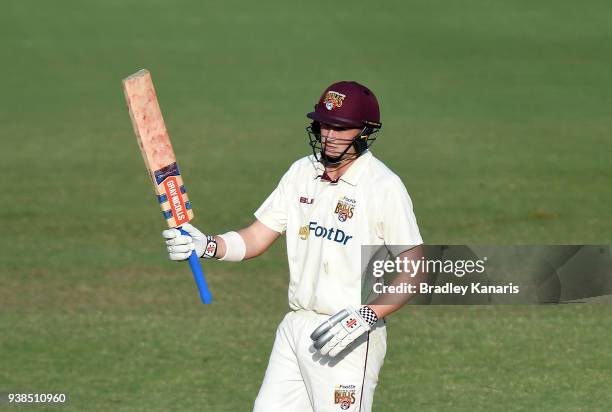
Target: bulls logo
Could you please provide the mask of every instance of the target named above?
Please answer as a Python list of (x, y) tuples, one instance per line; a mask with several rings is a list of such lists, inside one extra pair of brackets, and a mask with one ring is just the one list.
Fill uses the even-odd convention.
[(342, 222), (352, 218), (354, 214), (354, 210), (356, 203), (356, 201), (345, 196), (343, 199), (339, 200), (334, 211), (334, 213), (338, 215), (338, 220)]
[(355, 403), (356, 399), (355, 393), (356, 393), (356, 385), (336, 385), (334, 393), (334, 403), (339, 406), (341, 410), (345, 410), (350, 409), (351, 405)]
[(324, 97), (323, 102), (327, 110), (332, 110), (341, 107), (344, 99), (346, 98), (346, 95), (333, 91), (328, 91)]

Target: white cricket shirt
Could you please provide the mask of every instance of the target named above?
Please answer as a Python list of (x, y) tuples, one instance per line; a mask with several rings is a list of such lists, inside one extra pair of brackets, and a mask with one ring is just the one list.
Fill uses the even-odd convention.
[(410, 197), (399, 177), (367, 151), (352, 164), (336, 184), (322, 179), (324, 168), (312, 155), (297, 160), (283, 176), (277, 187), (255, 213), (256, 218), (268, 227), (280, 233), (286, 232), (286, 240), (290, 274), (288, 297), (291, 310), (305, 309), (324, 314), (331, 315), (348, 306), (359, 307), (361, 300), (362, 271), (361, 266), (361, 245), (419, 245), (423, 243), (419, 232)]

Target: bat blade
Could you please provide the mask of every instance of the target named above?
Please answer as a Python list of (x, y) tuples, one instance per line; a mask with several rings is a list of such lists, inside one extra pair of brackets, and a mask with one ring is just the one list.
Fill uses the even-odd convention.
[(160, 108), (150, 73), (146, 70), (142, 70), (123, 80), (124, 91), (135, 134), (149, 174), (157, 195), (163, 215), (169, 227), (174, 228), (190, 221), (194, 216), (187, 194)]
[[(162, 213), (167, 223), (170, 228), (177, 228), (193, 219), (194, 215), (181, 175), (157, 98), (150, 72), (146, 70), (141, 70), (123, 79), (123, 85), (124, 93), (135, 134), (149, 175), (153, 184)], [(200, 292), (200, 297), (204, 303), (210, 303), (211, 298), (198, 258), (194, 252), (188, 260)], [(183, 234), (187, 233), (181, 230)]]

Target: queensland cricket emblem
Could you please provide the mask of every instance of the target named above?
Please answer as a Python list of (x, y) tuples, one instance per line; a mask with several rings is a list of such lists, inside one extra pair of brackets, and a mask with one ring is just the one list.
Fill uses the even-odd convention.
[(334, 404), (339, 405), (341, 410), (348, 410), (355, 401), (356, 385), (338, 385), (335, 387), (334, 398)]
[(331, 111), (333, 109), (341, 107), (344, 99), (345, 99), (346, 95), (333, 91), (328, 91), (325, 96), (323, 100), (323, 102), (325, 105), (326, 109)]
[(354, 209), (356, 204), (356, 201), (345, 196), (339, 200), (336, 206), (334, 213), (338, 215), (339, 221), (344, 222), (349, 219), (353, 217), (354, 213)]

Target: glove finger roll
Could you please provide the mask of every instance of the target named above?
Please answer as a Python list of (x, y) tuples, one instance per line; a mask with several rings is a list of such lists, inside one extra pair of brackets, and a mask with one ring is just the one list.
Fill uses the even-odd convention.
[(169, 256), (171, 260), (177, 261), (181, 261), (185, 260), (189, 258), (192, 252), (187, 252), (189, 253), (169, 253)]
[(193, 243), (193, 239), (189, 236), (181, 235), (172, 239), (166, 240), (166, 245), (171, 246), (186, 245), (192, 243)]
[(313, 345), (317, 350), (321, 350), (327, 343), (331, 341), (331, 340), (334, 336), (334, 332), (331, 330), (329, 330), (326, 332), (316, 340), (314, 341)]
[(310, 337), (313, 341), (318, 339), (322, 335), (329, 330), (338, 323), (345, 317), (349, 315), (349, 311), (344, 309), (329, 318), (313, 331)]
[(185, 253), (193, 251), (195, 247), (194, 243), (192, 241), (192, 243), (184, 245), (168, 246), (167, 249), (169, 253)]
[(325, 355), (329, 355), (335, 348), (337, 348), (342, 341), (344, 335), (340, 336), (339, 334), (333, 336), (331, 340), (324, 346), (320, 349), (321, 354)]
[(180, 236), (180, 231), (179, 231), (176, 229), (170, 229), (166, 230), (163, 230), (162, 233), (162, 237), (164, 237), (166, 239), (173, 239), (179, 236)]

